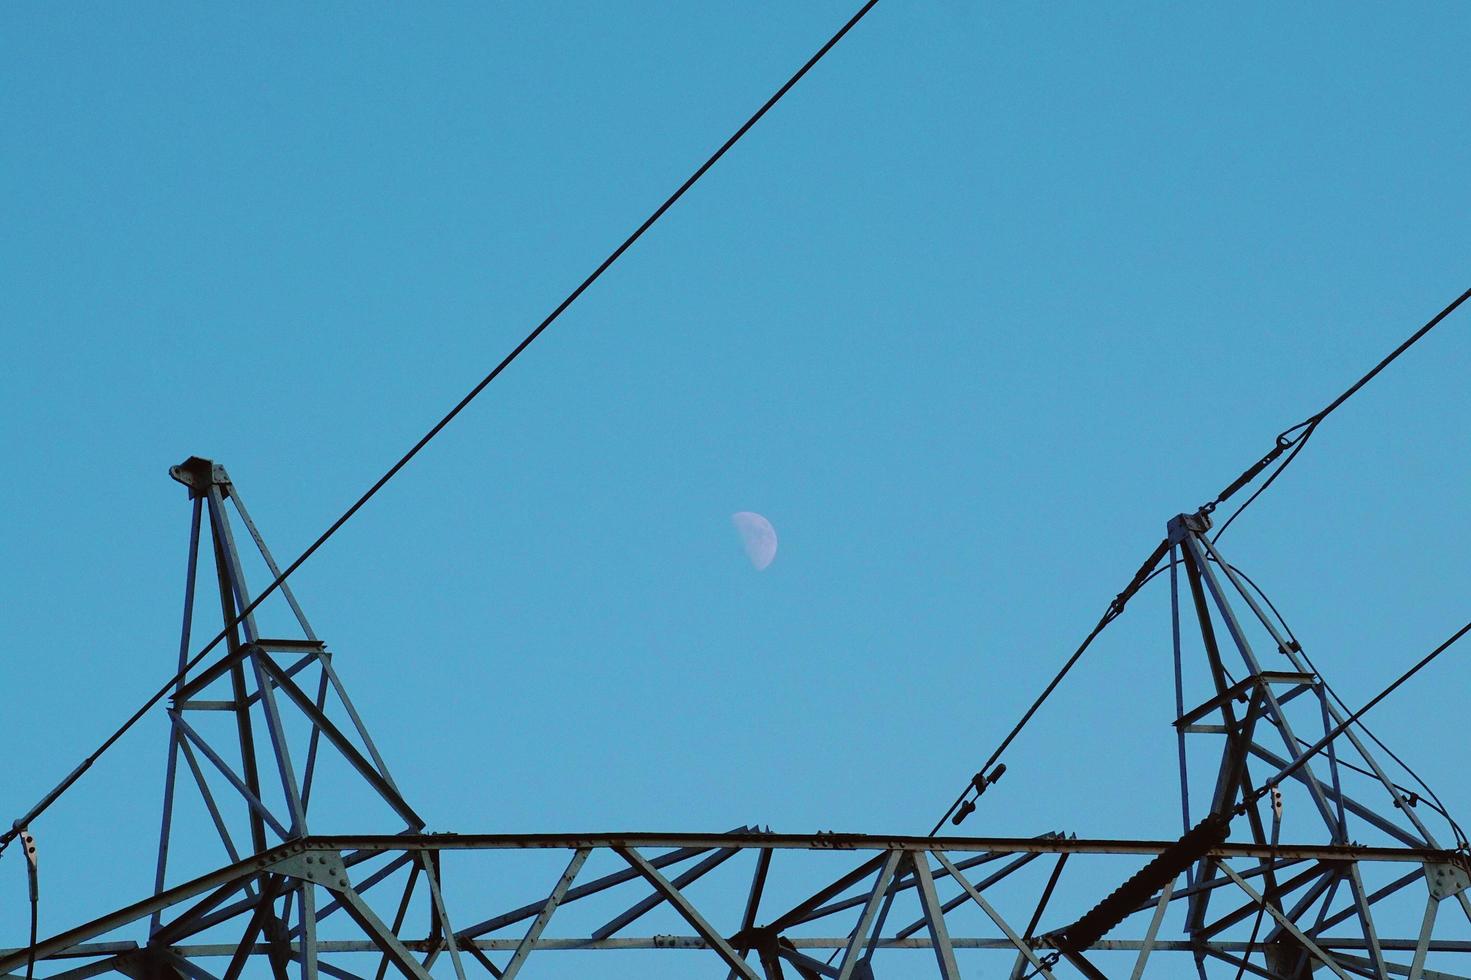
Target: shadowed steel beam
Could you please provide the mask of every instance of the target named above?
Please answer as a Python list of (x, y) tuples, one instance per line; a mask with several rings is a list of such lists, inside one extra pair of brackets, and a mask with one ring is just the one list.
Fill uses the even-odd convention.
[(264, 927), (266, 919), (273, 914), (272, 906), (283, 880), (278, 876), (270, 876), (264, 884), (258, 903), (248, 922), (239, 947), (230, 962), (222, 980), (236, 980), (244, 970), (248, 957), (250, 948), (258, 935)]
[(1031, 918), (1023, 934), (1028, 939), (1032, 938), (1060, 877), (1069, 855), (1065, 853), (1060, 855), (1051, 872)]
[[(475, 937), (535, 916), (541, 906), (541, 902), (533, 902), (461, 930), (458, 935), (463, 939)], [(639, 873), (632, 867), (623, 871), (612, 873), (570, 890), (563, 902), (570, 902), (607, 889), (639, 877)], [(658, 869), (689, 859), (707, 851), (709, 847), (682, 847), (676, 850), (649, 860)], [(567, 843), (563, 849), (575, 849), (581, 846), (606, 846), (606, 841), (576, 839)]]
[[(1239, 908), (1223, 916), (1197, 931), (1198, 938), (1211, 939), (1228, 928), (1252, 916), (1256, 911), (1256, 905), (1248, 900)], [(1320, 865), (1314, 865), (1275, 887), (1268, 883), (1264, 890), (1264, 894), (1270, 894), (1273, 900), (1279, 902), (1284, 898), (1315, 879), (1322, 879), (1322, 871)], [(1262, 875), (1262, 868), (1251, 869), (1255, 874)], [(1243, 879), (1249, 879), (1251, 874), (1241, 874)], [(1229, 879), (1221, 879), (1223, 884), (1230, 884)], [(1290, 914), (1288, 918), (1296, 918)]]
[(1144, 944), (1141, 949), (1131, 976), (1131, 980), (1139, 980), (1143, 975), (1147, 960), (1151, 952), (1168, 905), (1171, 900), (1174, 888), (1174, 879), (1162, 889), (1160, 898), (1156, 905), (1144, 939)]
[(371, 938), (376, 945), (405, 976), (418, 980), (432, 980), (430, 974), (363, 900), (350, 889), (339, 891), (345, 902), (345, 911)]
[(817, 892), (791, 910), (770, 923), (769, 928), (778, 933), (792, 925), (807, 921), (815, 917), (812, 913), (820, 904), (848, 889), (871, 874), (882, 865), (885, 859), (884, 854), (880, 853)]
[(776, 947), (777, 956), (792, 964), (801, 973), (804, 978), (817, 977), (837, 978), (838, 970), (826, 962), (804, 954), (789, 945), (781, 944)]
[[(187, 661), (190, 642), (196, 589), (198, 556), (202, 513), (202, 498), (195, 497), (192, 504), (192, 516), (186, 575), (185, 593), (178, 661), (180, 676), (175, 685), (176, 698), (182, 690), (184, 667)], [(155, 880), (155, 894), (164, 889), (175, 790), (180, 739), (175, 727), (171, 722), (166, 767), (165, 786)], [(160, 923), (156, 911), (150, 926), (155, 931)]]
[[(1370, 894), (1367, 900), (1371, 905), (1393, 893), (1424, 877), (1423, 869), (1400, 877)], [(1316, 926), (1317, 930), (1329, 929), (1351, 917), (1356, 913), (1356, 908), (1351, 907), (1327, 917)]]
[(318, 958), (318, 942), (316, 926), (318, 920), (315, 889), (309, 883), (303, 883), (298, 890), (299, 900), (299, 916), (303, 939), (301, 954), (299, 958), (302, 969), (302, 980), (317, 980), (317, 972), (321, 965)]
[[(413, 859), (411, 855), (406, 853), (397, 856), (384, 866), (356, 884), (355, 888), (361, 894), (391, 875)], [(341, 901), (334, 899), (322, 908), (315, 916), (315, 921), (319, 923), (343, 907)], [(297, 925), (288, 935), (293, 938), (301, 935), (302, 927)], [(353, 863), (344, 861), (344, 865)], [(416, 864), (414, 873), (418, 873)]]
[(1421, 980), (1424, 972), (1425, 962), (1429, 949), (1432, 931), (1437, 914), (1439, 902), (1432, 894), (1427, 899), (1420, 935), (1415, 951), (1409, 975), (1410, 980)]
[(527, 931), (501, 976), (505, 980), (515, 977), (535, 946), (553, 914), (566, 895), (571, 884), (591, 853), (590, 849), (582, 848), (577, 850), (547, 899), (542, 909)]
[[(1204, 547), (1215, 557), (1223, 572), (1239, 594), (1246, 602), (1296, 669), (1307, 673), (1307, 664), (1302, 661), (1298, 651), (1281, 635), (1250, 593), (1240, 581), (1233, 566), (1221, 559), (1212, 542), (1202, 534), (1200, 539)], [(1399, 795), (1395, 785), (1375, 759), (1369, 753), (1351, 726), (1342, 733), (1373, 772), (1374, 777), (1380, 782), (1393, 800), (1398, 801)], [(1425, 843), (1437, 847), (1437, 841), (1414, 812), (1407, 809), (1403, 813), (1422, 835)], [(1324, 711), (1333, 719), (1334, 724), (1341, 724), (1345, 717), (1331, 699), (1324, 697), (1323, 702)]]
[[(475, 835), (372, 835), (332, 837), (318, 836), (275, 846), (262, 854), (227, 866), (42, 941), (34, 948), (37, 961), (64, 955), (99, 955), (82, 952), (82, 945), (151, 914), (156, 909), (187, 904), (222, 886), (236, 891), (275, 862), (315, 849), (355, 852), (354, 857), (376, 853), (427, 853), (433, 851), (561, 848), (724, 846), (769, 850), (776, 847), (831, 852), (835, 835), (732, 834)], [(839, 835), (835, 838), (862, 849), (878, 851), (880, 860), (889, 853), (932, 849), (936, 851), (1034, 854), (1038, 853), (1153, 854), (1167, 846), (1164, 842), (1025, 838), (898, 838)], [(1321, 845), (1278, 845), (1275, 852), (1281, 857), (1312, 858), (1340, 868), (1355, 860), (1375, 860), (1389, 870), (1409, 864), (1418, 878), (1425, 861), (1464, 867), (1464, 859), (1454, 852), (1417, 849)], [(1262, 857), (1270, 850), (1253, 844), (1227, 844), (1211, 849), (1216, 857)], [(581, 948), (681, 948), (677, 939), (655, 944), (609, 939), (592, 947), (583, 938)], [(26, 950), (0, 950), (0, 975), (25, 964)], [(1428, 951), (1471, 953), (1471, 943), (1431, 939)], [(880, 948), (927, 948), (928, 939), (877, 940)], [(1415, 949), (1415, 940), (1380, 936), (1383, 951)], [(997, 948), (991, 941), (951, 936), (954, 948)], [(1341, 938), (1321, 942), (1324, 949), (1367, 949)], [(1138, 941), (1099, 944), (1104, 949), (1140, 949)], [(517, 912), (498, 918), (513, 921), (533, 917), (543, 904), (539, 901), (528, 916)], [(1176, 945), (1160, 942), (1155, 950), (1198, 949), (1188, 943)], [(489, 939), (478, 946), (482, 949), (513, 949), (516, 942), (501, 946)], [(537, 948), (559, 948), (554, 941), (544, 940)], [(678, 852), (652, 860), (650, 864), (681, 856)], [(813, 940), (792, 937), (792, 941), (804, 947)], [(1214, 942), (1212, 948), (1231, 949), (1229, 942)], [(96, 948), (111, 956), (119, 947)], [(639, 875), (632, 869), (622, 881)], [(1015, 949), (1008, 939), (996, 941)], [(456, 938), (470, 939), (460, 930)]]
[[(1423, 842), (1365, 805), (1345, 794), (1337, 794), (1343, 805), (1349, 812), (1372, 825), (1386, 834), (1400, 841), (1408, 848), (1423, 848)], [(1289, 762), (1281, 756), (1257, 743), (1253, 743), (1250, 748), (1251, 753), (1281, 770), (1288, 766)], [(1301, 775), (1302, 769), (1291, 773), (1291, 778), (1300, 782), (1306, 782), (1306, 777)], [(1325, 792), (1332, 793), (1332, 788), (1326, 788)]]
[(1274, 918), (1291, 934), (1342, 980), (1349, 980), (1348, 976), (1338, 964), (1280, 911), (1252, 888), (1253, 887), (1225, 862), (1221, 862), (1218, 867), (1268, 913)]
[(316, 706), (311, 698), (285, 674), (268, 654), (261, 650), (254, 659), (312, 723), (343, 755), (352, 766), (409, 825), (416, 829), (422, 828), (425, 824), (415, 811), (401, 798), (397, 792), (345, 736)]
[[(1184, 899), (1200, 891), (1215, 890), (1231, 886), (1229, 879), (1221, 878), (1195, 885), (1188, 885), (1173, 890), (1174, 901)], [(1242, 876), (1249, 880), (1264, 875), (1267, 869), (1260, 865), (1241, 872)], [(1297, 860), (1275, 861), (1270, 867), (1275, 871), (1284, 870), (1303, 862)], [(1314, 868), (1316, 874), (1338, 873), (1320, 861)], [(1147, 910), (1153, 906), (1155, 898), (1151, 897), (1148, 901), (1142, 903), (1134, 908), (1135, 913)]]
[(738, 956), (726, 940), (720, 936), (678, 890), (646, 859), (632, 847), (615, 846), (614, 850), (647, 880), (651, 883), (696, 931), (726, 962), (730, 967), (747, 980), (761, 980), (744, 960)]
[[(202, 928), (216, 923), (202, 921), (204, 916), (219, 906), (223, 901), (244, 888), (253, 879), (246, 877), (227, 881), (175, 919), (162, 925), (152, 936), (153, 942), (163, 945), (171, 945), (179, 939), (192, 934)], [(248, 901), (242, 902), (230, 913), (230, 917), (241, 914), (253, 904), (256, 895), (251, 894)]]
[[(230, 483), (228, 492), (229, 496), (274, 579), (280, 579), (280, 571), (262, 536), (251, 518), (236, 488)], [(312, 641), (318, 640), (304, 613), (287, 582), (282, 581), (278, 589), (283, 595), (307, 638)]]
[(1380, 975), (1384, 976), (1387, 972), (1365, 888), (1357, 864), (1348, 867), (1348, 879), (1353, 897), (1362, 923), (1364, 935), (1369, 947), (1373, 961)]
[(869, 896), (843, 956), (837, 980), (850, 980), (860, 957), (860, 952), (866, 942), (880, 903), (884, 898), (902, 854), (897, 851), (891, 851), (883, 861), (878, 873), (874, 887)]
[[(746, 934), (753, 928), (763, 893), (772, 855), (772, 850), (763, 848), (759, 850), (755, 869), (753, 874), (741, 925), (740, 934)], [(738, 953), (743, 959), (751, 949), (747, 944), (737, 948)], [(770, 971), (766, 964), (768, 958), (763, 952), (762, 957), (763, 969)], [(733, 970), (728, 976), (728, 980), (736, 980)], [(780, 965), (776, 963), (776, 971), (780, 973)]]
[[(1357, 956), (1339, 953), (1338, 957), (1341, 963), (1347, 963), (1365, 971), (1367, 975), (1373, 975), (1371, 971), (1375, 969), (1374, 962), (1366, 958)], [(1380, 975), (1387, 977), (1392, 975), (1403, 976), (1409, 976), (1412, 967), (1394, 962), (1386, 962)], [(1465, 976), (1426, 969), (1422, 971), (1422, 980), (1468, 980)]]
[[(984, 891), (1037, 858), (1035, 854), (1025, 854), (1019, 856), (975, 885), (976, 891)], [(895, 933), (896, 938), (907, 938), (926, 926), (923, 917)], [(942, 911), (947, 913), (969, 901), (967, 895), (963, 892), (942, 904)], [(954, 865), (957, 870), (964, 870), (964, 864), (958, 863)], [(949, 874), (949, 870), (943, 870), (942, 874)]]
[[(309, 833), (297, 778), (291, 757), (289, 744), (274, 693), (262, 672), (260, 658), (264, 651), (253, 646), (251, 662), (267, 726), (267, 733), (277, 765), (277, 772), (292, 820), (292, 836), (303, 836)], [(237, 604), (243, 609), (251, 608), (251, 599), (230, 523), (226, 514), (219, 485), (210, 485), (208, 500), (212, 516), (218, 514), (220, 536), (226, 548), (223, 558)], [(252, 645), (260, 638), (253, 613), (248, 613), (242, 619), (247, 639)]]
[[(1204, 535), (1190, 534), (1184, 539), (1188, 549), (1195, 549), (1201, 565), (1201, 572), (1214, 597), (1221, 615), (1243, 659), (1254, 675), (1262, 672), (1243, 630), (1214, 572), (1205, 556)], [(1266, 700), (1273, 727), (1277, 728), (1283, 738), (1285, 750), (1295, 763), (1301, 756), (1298, 740), (1280, 703), (1269, 684), (1263, 684), (1259, 689)], [(1303, 765), (1298, 770), (1330, 833), (1340, 834), (1345, 829), (1338, 826), (1336, 816), (1329, 802), (1329, 796), (1311, 766)]]
[(978, 905), (1017, 950), (1037, 971), (1042, 977), (1052, 980), (1052, 975), (1046, 965), (1041, 961), (1028, 943), (1012, 929), (975, 887), (968, 881), (960, 870), (940, 851), (935, 851), (934, 856), (962, 888), (970, 899)]
[[(177, 739), (177, 743), (182, 751), (203, 800), (226, 850), (227, 855), (232, 862), (240, 861), (240, 855), (232, 840), (226, 824), (192, 749), (186, 740)], [(168, 713), (172, 720), (174, 713), (171, 709)], [(171, 723), (171, 731), (177, 736)]]
[[(656, 936), (616, 937), (596, 942), (587, 937), (544, 937), (535, 945), (538, 951), (635, 950), (710, 950), (709, 946), (700, 936), (660, 934)], [(782, 948), (821, 950), (843, 950), (851, 942), (851, 936), (787, 936)], [(1017, 951), (1014, 944), (1004, 936), (951, 936), (951, 945), (956, 949)], [(382, 952), (371, 940), (321, 940), (318, 951), (324, 955)], [(90, 944), (75, 949), (59, 959), (137, 952), (136, 943), (109, 942)], [(238, 947), (235, 943), (213, 944), (183, 944), (171, 947), (186, 956), (230, 958)], [(1315, 942), (1336, 956), (1340, 952), (1367, 953), (1367, 947), (1362, 937), (1321, 937)], [(928, 936), (897, 940), (889, 936), (875, 940), (874, 945), (885, 950), (931, 950), (933, 945)], [(467, 940), (463, 947), (493, 952), (513, 952), (520, 938)], [(1096, 951), (1137, 952), (1145, 945), (1142, 939), (1102, 939), (1089, 948)], [(1210, 949), (1230, 952), (1261, 951), (1270, 945), (1261, 939), (1252, 944), (1243, 939), (1204, 944)], [(1431, 940), (1428, 953), (1471, 954), (1471, 940)], [(1155, 941), (1153, 948), (1157, 952), (1189, 953), (1201, 948), (1201, 944), (1185, 939)], [(1387, 951), (1413, 953), (1419, 941), (1413, 938), (1381, 938), (1381, 948)], [(405, 939), (401, 945), (416, 952), (426, 952), (432, 943), (424, 939)], [(266, 953), (266, 945), (257, 944), (252, 954)]]
[[(391, 929), (396, 936), (401, 932), (422, 866), (420, 861), (415, 860), (412, 865)], [(390, 962), (385, 954), (381, 959), (374, 980), (383, 980)], [(484, 962), (489, 963), (488, 959), (476, 949), (475, 955)], [(488, 967), (498, 978), (501, 974), (493, 966)]]
[[(302, 801), (304, 809), (309, 809), (311, 792), (313, 787), (322, 731), (314, 725), (309, 739), (302, 779)], [(315, 708), (320, 713), (325, 713), (328, 684), (325, 672), (319, 671), (317, 691), (315, 698)]]
[[(505, 849), (537, 849), (568, 850), (580, 847), (693, 848), (702, 851), (725, 846), (823, 851), (878, 851), (877, 859), (867, 867), (870, 875), (885, 853), (894, 850), (916, 852), (942, 850), (948, 853), (1058, 853), (1156, 856), (1178, 841), (1100, 838), (1021, 837), (914, 837), (854, 834), (772, 834), (738, 833), (454, 834), (317, 834), (266, 851), (273, 855), (283, 847), (348, 851), (439, 851)], [(1282, 860), (1371, 861), (1423, 864), (1427, 862), (1461, 864), (1464, 859), (1454, 850), (1425, 848), (1303, 843), (1280, 843), (1273, 848), (1264, 844), (1227, 842), (1211, 846), (1205, 854), (1218, 859), (1275, 857)]]
[(178, 728), (205, 756), (238, 792), (253, 812), (260, 816), (282, 840), (290, 839), (291, 835), (280, 823), (259, 798), (247, 785), (208, 744), (178, 712), (170, 712)]
[(433, 907), (432, 911), (442, 932), (445, 945), (449, 951), (458, 980), (466, 980), (462, 962), (447, 908), (438, 881), (439, 856), (436, 852), (424, 855), (423, 867), (426, 880), (429, 886), (430, 896)]
[(910, 855), (914, 871), (921, 903), (935, 951), (942, 980), (960, 980), (960, 973), (949, 938), (930, 868), (928, 854)]
[[(613, 935), (665, 901), (663, 897), (657, 893), (642, 900), (594, 931), (591, 936), (597, 940)], [(693, 867), (684, 871), (672, 881), (673, 887), (683, 889), (736, 854), (739, 850), (735, 848), (723, 848), (705, 858)]]

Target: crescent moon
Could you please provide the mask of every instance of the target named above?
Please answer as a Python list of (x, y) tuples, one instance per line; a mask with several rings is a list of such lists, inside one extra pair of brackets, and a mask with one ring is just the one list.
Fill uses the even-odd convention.
[(744, 511), (731, 514), (731, 521), (741, 537), (744, 549), (753, 567), (758, 571), (763, 571), (771, 564), (776, 554), (778, 543), (776, 532), (770, 522), (758, 513)]

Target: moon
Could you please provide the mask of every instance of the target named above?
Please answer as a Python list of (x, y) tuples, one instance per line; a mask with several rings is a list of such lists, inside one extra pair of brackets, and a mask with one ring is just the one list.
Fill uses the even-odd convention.
[(731, 521), (741, 537), (745, 551), (753, 567), (758, 571), (764, 571), (772, 562), (776, 554), (778, 543), (776, 532), (770, 522), (758, 513), (744, 511), (731, 514)]

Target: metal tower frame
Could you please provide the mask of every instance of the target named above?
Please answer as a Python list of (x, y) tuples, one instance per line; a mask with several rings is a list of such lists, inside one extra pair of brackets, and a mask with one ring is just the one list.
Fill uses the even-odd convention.
[[(1464, 840), (1445, 848), (1425, 825), (1418, 795), (1396, 784), (1353, 728), (1337, 731), (1348, 715), (1269, 604), (1210, 541), (1207, 514), (1174, 517), (1168, 528), (1182, 834), (1175, 841), (1079, 839), (1057, 830), (1030, 838), (774, 834), (747, 826), (725, 834), (431, 835), (401, 794), (290, 588), (281, 589), (301, 638), (262, 637), (254, 614), (243, 619), (219, 662), (179, 681), (167, 710), (170, 723), (159, 854), (153, 892), (133, 904), (25, 948), (0, 951), (0, 977), (13, 976), (32, 954), (47, 976), (72, 980), (114, 972), (138, 979), (234, 980), (248, 973), (284, 978), (517, 977), (534, 952), (683, 951), (704, 974), (756, 980), (933, 976), (960, 980), (962, 962), (989, 962), (1012, 977), (1252, 976), (1304, 980), (1311, 976), (1444, 978), (1446, 961), (1471, 969), (1471, 867)], [(180, 665), (189, 650), (200, 539), (207, 529), (225, 623), (251, 602), (229, 512), (233, 509), (273, 576), (279, 570), (222, 466), (193, 457), (170, 472), (190, 490), (192, 521)], [(363, 788), (389, 832), (323, 835), (307, 822), (312, 798), (350, 784)], [(222, 865), (175, 882), (184, 800), (220, 840)], [(487, 883), (495, 895), (446, 899), (455, 883)], [(1280, 670), (1262, 666), (1259, 650), (1284, 658)], [(1439, 916), (1449, 898), (1464, 916)], [(1099, 882), (1123, 882), (1100, 900)]]

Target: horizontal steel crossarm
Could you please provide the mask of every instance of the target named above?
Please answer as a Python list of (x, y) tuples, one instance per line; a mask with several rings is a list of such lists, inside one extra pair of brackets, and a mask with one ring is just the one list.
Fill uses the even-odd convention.
[[(894, 837), (871, 835), (792, 835), (753, 833), (659, 834), (654, 832), (580, 835), (536, 834), (531, 835), (423, 834), (315, 836), (288, 842), (166, 890), (37, 943), (34, 951), (38, 961), (54, 957), (167, 907), (183, 903), (223, 886), (244, 882), (276, 862), (310, 850), (389, 852), (520, 849), (651, 848), (839, 850), (894, 852), (1103, 854), (1153, 856), (1172, 845), (1172, 841), (1042, 838), (962, 838)], [(1442, 863), (1465, 867), (1464, 858), (1453, 851), (1431, 849), (1303, 844), (1256, 845), (1227, 843), (1211, 849), (1210, 856), (1218, 859), (1271, 857), (1331, 862), (1376, 861), (1406, 864)], [(25, 963), (26, 950), (0, 951), (0, 975)], [(457, 931), (458, 938), (465, 939), (473, 929)], [(1383, 949), (1397, 949), (1392, 940), (1384, 941)], [(1355, 948), (1325, 940), (1324, 946)], [(953, 942), (964, 949), (966, 942), (958, 938)], [(1471, 951), (1471, 943), (1465, 943), (1460, 951)], [(1437, 950), (1454, 948), (1437, 944)]]
[(1289, 683), (1299, 686), (1311, 685), (1315, 675), (1294, 672), (1264, 671), (1259, 674), (1250, 675), (1186, 713), (1174, 722), (1175, 727), (1182, 729), (1186, 728), (1217, 710), (1223, 705), (1235, 701), (1244, 700), (1244, 695), (1260, 684)]
[[(710, 946), (698, 935), (657, 935), (593, 940), (589, 937), (541, 937), (533, 947), (539, 951), (628, 950), (711, 950)], [(1148, 945), (1156, 952), (1193, 952), (1204, 947), (1227, 952), (1261, 952), (1272, 944), (1267, 941), (1224, 940), (1205, 943), (1158, 939)], [(952, 948), (1016, 952), (1016, 945), (1007, 936), (951, 936)], [(136, 952), (138, 947), (127, 943), (112, 942), (81, 945), (52, 959), (71, 959)], [(368, 940), (320, 940), (317, 947), (322, 954), (380, 953), (383, 948)], [(186, 944), (169, 947), (180, 955), (192, 957), (231, 957), (238, 944), (222, 943), (218, 944)], [(795, 949), (829, 950), (846, 948), (852, 938), (848, 936), (785, 937)], [(1317, 937), (1316, 945), (1331, 952), (1365, 952), (1369, 947), (1364, 939)], [(877, 949), (933, 949), (930, 936), (915, 936), (904, 939), (880, 938), (872, 944)], [(513, 952), (522, 941), (519, 937), (463, 941), (463, 945), (487, 952)], [(1089, 948), (1093, 951), (1138, 951), (1146, 945), (1146, 939), (1102, 939)], [(1471, 954), (1471, 940), (1432, 940), (1427, 948), (1430, 952)], [(1414, 938), (1381, 939), (1381, 948), (1395, 952), (1413, 952), (1417, 944)], [(401, 941), (404, 948), (416, 952), (428, 952), (443, 942), (424, 939)], [(252, 954), (266, 954), (269, 944), (259, 943), (252, 947)], [(1040, 936), (1033, 940), (1039, 949), (1050, 948), (1050, 942)], [(300, 947), (294, 942), (288, 947), (295, 953)]]
[[(326, 653), (324, 644), (318, 641), (260, 639), (254, 642), (244, 643), (200, 674), (181, 685), (174, 695), (174, 701), (181, 704), (188, 701), (228, 673), (229, 669), (257, 650), (282, 653), (307, 653), (287, 671), (288, 676), (292, 676), (315, 660), (318, 654)], [(253, 704), (259, 697), (259, 691), (248, 696), (246, 704)]]
[[(819, 851), (842, 850), (881, 852), (896, 850), (917, 853), (926, 851), (1078, 854), (1154, 856), (1177, 842), (1173, 840), (1150, 840), (1025, 837), (897, 837), (884, 835), (680, 833), (545, 834), (446, 834), (356, 835), (318, 835), (301, 839), (312, 847), (339, 850), (461, 850), (617, 848), (765, 848)], [(1274, 847), (1264, 844), (1230, 842), (1208, 849), (1207, 855), (1219, 859), (1276, 857), (1285, 860), (1424, 862), (1448, 863), (1466, 866), (1463, 858), (1454, 850), (1414, 847), (1280, 843)]]

